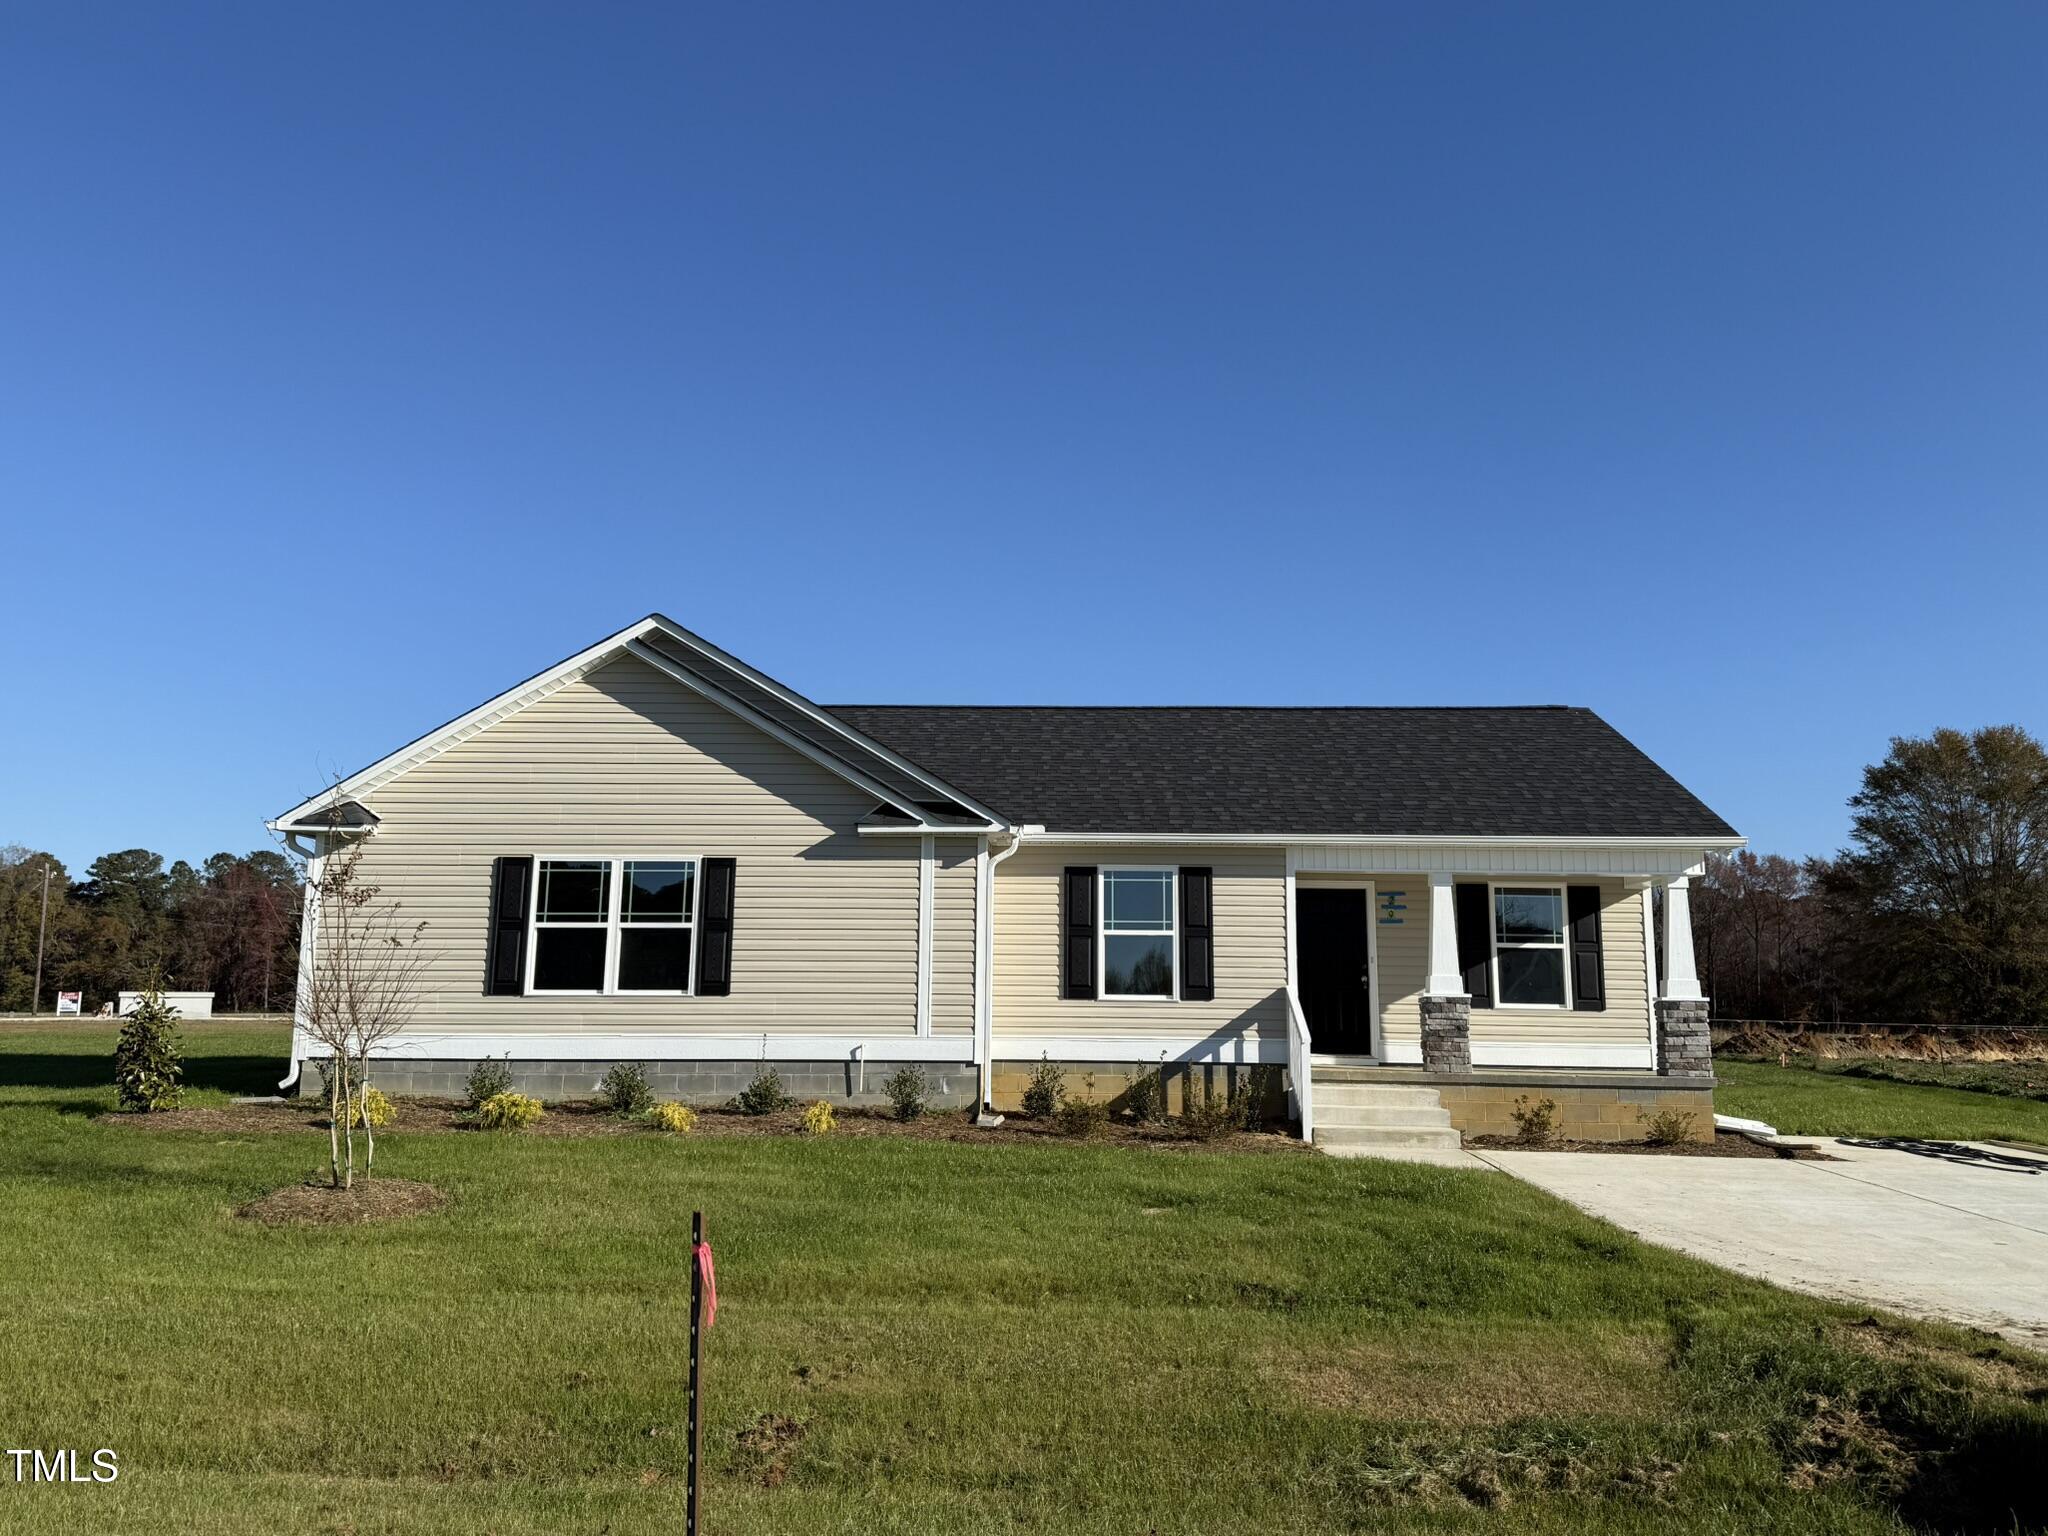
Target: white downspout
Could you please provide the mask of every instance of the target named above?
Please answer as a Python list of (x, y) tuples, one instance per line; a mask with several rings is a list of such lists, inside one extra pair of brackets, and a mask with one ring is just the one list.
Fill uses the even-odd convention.
[(302, 1027), (312, 984), (319, 922), (319, 885), (324, 867), (324, 848), (322, 839), (315, 835), (309, 848), (301, 848), (298, 833), (286, 836), (287, 846), (305, 859), (305, 881), (302, 894), (302, 916), (298, 966), (294, 986), (293, 1023), (290, 1060), (287, 1074), (278, 1084), (280, 1091), (289, 1091), (298, 1082), (302, 1069)]
[(976, 1124), (997, 1126), (1003, 1119), (992, 1110), (993, 1047), (992, 1032), (994, 981), (993, 970), (994, 868), (1019, 850), (1028, 834), (1045, 832), (1042, 824), (1016, 828), (1007, 847), (990, 856), (985, 839), (982, 845), (977, 892), (977, 978), (979, 994), (976, 1025), (979, 1078), (979, 1100)]

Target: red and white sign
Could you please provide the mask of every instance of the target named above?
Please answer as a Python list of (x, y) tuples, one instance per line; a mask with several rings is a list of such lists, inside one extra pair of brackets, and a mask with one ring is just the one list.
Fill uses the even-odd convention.
[(56, 1015), (80, 1015), (82, 1010), (82, 991), (61, 991), (57, 993)]

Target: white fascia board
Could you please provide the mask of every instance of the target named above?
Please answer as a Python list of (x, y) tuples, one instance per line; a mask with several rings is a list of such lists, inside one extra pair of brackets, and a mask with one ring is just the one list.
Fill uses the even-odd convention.
[(587, 674), (639, 636), (663, 623), (649, 616), (520, 683), (466, 713), (425, 734), (280, 815), (267, 825), (275, 829), (338, 799), (366, 796), (406, 771), (437, 756), (485, 728)]
[(942, 797), (963, 805), (1000, 829), (1008, 830), (1012, 823), (989, 808), (972, 799), (865, 734), (838, 719), (721, 648), (658, 613), (649, 618), (674, 639), (727, 666), (824, 727), (865, 749)]
[(859, 827), (859, 835), (866, 837), (922, 837), (926, 836), (972, 838), (1002, 833), (1011, 829), (994, 824), (969, 826), (935, 823), (920, 823), (898, 827)]
[(1584, 847), (1621, 847), (1729, 851), (1747, 846), (1747, 838), (1655, 837), (1428, 835), (1371, 834), (1261, 834), (1082, 832), (1050, 831), (1032, 834), (1032, 842), (1065, 845), (1165, 844), (1259, 846), (1347, 846), (1370, 847), (1429, 846), (1480, 846), (1505, 848)]

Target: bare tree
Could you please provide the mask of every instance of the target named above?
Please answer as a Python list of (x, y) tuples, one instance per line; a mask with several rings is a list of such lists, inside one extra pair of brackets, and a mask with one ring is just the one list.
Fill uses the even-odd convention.
[[(405, 1028), (417, 1010), (428, 953), (423, 947), (426, 922), (407, 922), (400, 906), (364, 877), (361, 840), (353, 840), (321, 859), (317, 874), (308, 873), (315, 915), (312, 961), (301, 973), (300, 1014), (302, 1030), (329, 1053), (330, 1167), (335, 1188), (352, 1189), (355, 1170), (354, 1132), (373, 1052)], [(365, 1111), (361, 1118), (366, 1140), (365, 1179), (372, 1174), (375, 1150), (374, 1130)]]

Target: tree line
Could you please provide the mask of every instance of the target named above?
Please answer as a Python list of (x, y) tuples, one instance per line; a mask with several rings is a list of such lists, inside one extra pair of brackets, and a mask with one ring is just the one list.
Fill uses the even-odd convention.
[(1894, 739), (1884, 761), (1866, 768), (1854, 796), (1849, 846), (1832, 856), (1796, 860), (1746, 851), (1710, 861), (1693, 901), (1696, 955), (1703, 984), (1719, 1017), (1841, 1022), (2013, 1025), (2048, 1025), (2048, 750), (2018, 726)]
[[(157, 977), (166, 990), (213, 991), (218, 1011), (290, 1010), (296, 985), (301, 882), (295, 862), (276, 850), (215, 854), (196, 868), (145, 849), (130, 849), (99, 856), (76, 881), (54, 855), (18, 846), (0, 847), (0, 1012), (51, 1011), (58, 990), (81, 990), (86, 1012)], [(34, 995), (39, 927), (44, 935), (41, 996)], [(47, 873), (47, 922), (42, 918)]]

